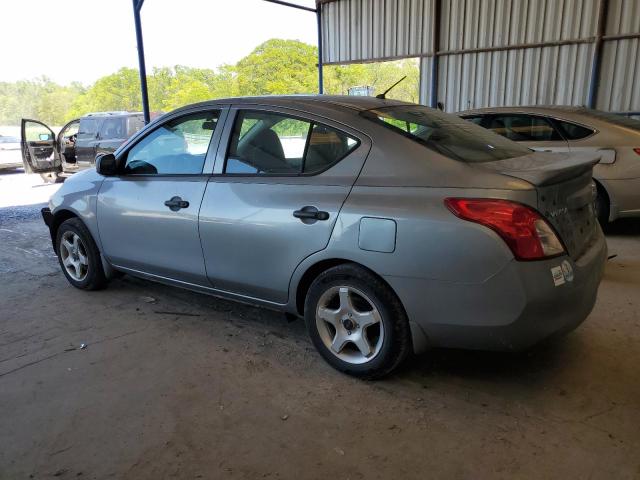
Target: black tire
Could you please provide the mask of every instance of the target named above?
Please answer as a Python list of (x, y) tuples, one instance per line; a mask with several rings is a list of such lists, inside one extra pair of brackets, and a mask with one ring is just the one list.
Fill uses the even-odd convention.
[[(360, 378), (372, 380), (386, 376), (396, 369), (412, 351), (411, 337), (408, 320), (401, 302), (392, 290), (379, 278), (368, 270), (354, 264), (344, 264), (329, 269), (318, 276), (311, 285), (305, 298), (305, 323), (313, 344), (326, 361), (337, 370)], [(371, 360), (356, 364), (342, 360), (326, 346), (318, 329), (316, 314), (319, 302), (324, 293), (341, 286), (345, 286), (358, 290), (366, 295), (378, 310), (385, 333), (378, 351), (373, 355)]]
[(45, 183), (50, 183), (52, 184), (65, 182), (64, 181), (65, 178), (60, 175), (60, 172), (47, 172), (43, 173), (39, 173), (41, 177)]
[(606, 226), (609, 222), (610, 210), (610, 206), (608, 197), (606, 193), (603, 188), (599, 185), (597, 185), (597, 193), (595, 203), (595, 213), (597, 218), (599, 222), (602, 227)]
[[(63, 222), (59, 227), (56, 234), (56, 250), (62, 271), (70, 284), (77, 288), (85, 290), (98, 290), (106, 287), (107, 283), (101, 260), (101, 255), (88, 229), (80, 219), (76, 218), (72, 218)], [(69, 273), (63, 262), (63, 254), (61, 250), (62, 239), (66, 232), (71, 232), (79, 237), (88, 262), (85, 275), (81, 280), (74, 279)]]

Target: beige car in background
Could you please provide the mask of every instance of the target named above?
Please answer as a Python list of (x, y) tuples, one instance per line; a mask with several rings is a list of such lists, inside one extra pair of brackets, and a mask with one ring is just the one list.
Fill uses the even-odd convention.
[(640, 217), (640, 121), (615, 114), (579, 107), (549, 106), (551, 107), (501, 107), (471, 110), (457, 113), (461, 117), (466, 119), (535, 150), (555, 152), (597, 152), (601, 154), (600, 162), (595, 166), (593, 175), (598, 191), (596, 206), (598, 217), (602, 224), (624, 217)]

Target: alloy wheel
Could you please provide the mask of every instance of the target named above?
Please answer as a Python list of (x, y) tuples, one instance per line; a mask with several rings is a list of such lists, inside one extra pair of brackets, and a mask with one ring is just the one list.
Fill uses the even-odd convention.
[(331, 353), (343, 361), (353, 364), (362, 364), (370, 361), (380, 352), (384, 339), (384, 325), (381, 315), (374, 302), (363, 292), (350, 286), (334, 286), (323, 293), (318, 302), (316, 312), (316, 326), (319, 334), (324, 344)]
[(85, 245), (79, 235), (70, 230), (63, 233), (60, 244), (60, 256), (63, 266), (70, 277), (74, 280), (80, 282), (84, 280), (88, 274), (89, 264)]

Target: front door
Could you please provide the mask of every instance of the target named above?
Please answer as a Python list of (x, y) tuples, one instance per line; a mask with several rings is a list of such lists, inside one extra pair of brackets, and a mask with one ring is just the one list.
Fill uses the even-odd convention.
[(221, 110), (209, 109), (173, 117), (149, 131), (118, 157), (121, 175), (106, 178), (98, 194), (97, 217), (100, 236), (105, 256), (115, 266), (173, 280), (199, 285), (208, 285), (198, 230), (198, 213), (213, 161), (207, 161), (209, 149), (215, 150), (220, 134), (215, 134)]
[(124, 116), (105, 117), (99, 129), (98, 141), (96, 143), (96, 154), (107, 153), (113, 153), (120, 145), (126, 141), (127, 137), (126, 121), (128, 117)]
[(56, 143), (56, 137), (53, 131), (46, 125), (38, 121), (27, 119), (22, 119), (21, 124), (21, 135), (22, 157), (24, 167), (26, 172), (40, 173), (55, 172), (61, 171), (61, 162)]
[(330, 124), (324, 119), (282, 109), (268, 109), (257, 107), (252, 110), (231, 110), (236, 121), (227, 123), (216, 161), (215, 172), (207, 186), (200, 212), (200, 233), (208, 276), (214, 288), (218, 290), (277, 303), (286, 303), (291, 275), (298, 264), (308, 256), (326, 247), (341, 207), (358, 175), (371, 145), (364, 136)]
[(99, 128), (102, 122), (100, 117), (87, 116), (80, 119), (79, 129), (75, 146), (77, 164), (80, 169), (88, 168), (94, 164), (96, 153), (96, 146), (98, 142), (99, 134)]

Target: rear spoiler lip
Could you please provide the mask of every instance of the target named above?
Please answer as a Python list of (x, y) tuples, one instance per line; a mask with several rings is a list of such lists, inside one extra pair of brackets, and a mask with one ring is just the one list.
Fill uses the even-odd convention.
[(601, 157), (597, 152), (589, 153), (550, 153), (532, 152), (531, 154), (520, 157), (478, 164), (479, 167), (493, 170), (499, 173), (524, 180), (536, 186), (545, 186), (554, 184), (578, 177), (591, 170), (600, 161)]

